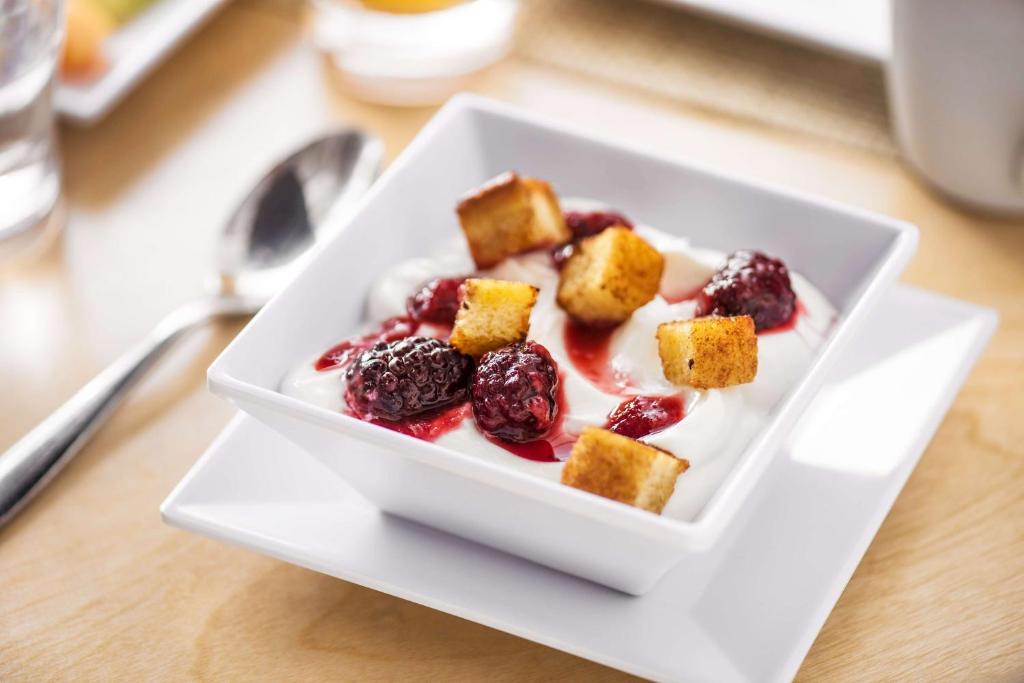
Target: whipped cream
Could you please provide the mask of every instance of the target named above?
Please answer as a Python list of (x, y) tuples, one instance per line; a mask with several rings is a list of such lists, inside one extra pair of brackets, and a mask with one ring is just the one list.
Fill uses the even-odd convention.
[[(534, 252), (510, 258), (479, 276), (527, 282), (541, 289), (531, 316), (529, 339), (546, 346), (562, 372), (566, 412), (563, 425), (565, 432), (576, 435), (587, 425), (604, 426), (610, 413), (630, 395), (682, 395), (686, 416), (679, 422), (642, 440), (690, 461), (690, 468), (680, 477), (663, 516), (689, 521), (696, 517), (755, 434), (770, 421), (775, 406), (809, 368), (837, 315), (825, 297), (799, 274), (789, 272), (801, 309), (792, 328), (759, 334), (758, 375), (752, 383), (723, 389), (701, 390), (671, 385), (663, 376), (655, 335), (657, 325), (667, 321), (692, 318), (696, 303), (693, 299), (673, 303), (659, 294), (614, 331), (610, 344), (610, 366), (630, 378), (629, 394), (609, 393), (591, 382), (569, 359), (564, 337), (567, 315), (555, 302), (558, 277), (547, 252)], [(407, 297), (425, 282), (437, 277), (465, 275), (476, 270), (463, 240), (459, 237), (432, 256), (410, 259), (381, 274), (368, 295), (369, 321), (377, 322), (404, 314)], [(634, 230), (663, 254), (666, 262), (660, 291), (672, 294), (697, 291), (725, 261), (726, 253), (691, 246), (687, 240), (642, 225)], [(523, 459), (488, 441), (469, 419), (434, 443), (558, 482), (563, 464)], [(336, 412), (344, 408), (344, 369), (317, 371), (313, 366), (319, 356), (303, 360), (283, 379), (281, 392)], [(593, 203), (563, 201), (563, 207), (589, 211)], [(422, 328), (418, 334), (430, 335), (431, 330)]]

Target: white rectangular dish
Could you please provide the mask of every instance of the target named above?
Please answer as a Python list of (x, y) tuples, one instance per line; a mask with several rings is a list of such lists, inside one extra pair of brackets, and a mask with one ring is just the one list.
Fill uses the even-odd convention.
[[(190, 470), (160, 508), (170, 524), (408, 600), (654, 680), (725, 683), (790, 681), (995, 327), (994, 312), (927, 292), (896, 286), (886, 295), (829, 375), (813, 406), (801, 417), (727, 535), (711, 551), (675, 567), (648, 595), (632, 598), (446, 534), (384, 515), (320, 462), (245, 415), (235, 420)], [(402, 659), (379, 671), (384, 678), (402, 671)], [(330, 615), (332, 625), (346, 624), (350, 617), (341, 610)], [(401, 611), (401, 605), (379, 600), (373, 604)], [(293, 672), (273, 671), (267, 676), (282, 678)], [(437, 657), (459, 656), (440, 650)], [(416, 638), (432, 637), (414, 629)]]
[(891, 0), (774, 0), (768, 3), (761, 0), (657, 0), (661, 3), (705, 14), (755, 30), (811, 46), (872, 62), (883, 63), (888, 60), (891, 50), (890, 25)]
[(116, 30), (104, 43), (104, 50), (109, 66), (95, 78), (80, 81), (62, 80), (56, 85), (54, 107), (63, 117), (80, 124), (91, 124), (102, 118), (154, 69), (171, 54), (173, 50), (223, 6), (226, 0), (157, 0), (153, 4)]
[[(744, 503), (784, 435), (815, 392), (839, 350), (908, 261), (916, 245), (916, 230), (907, 224), (761, 185), (729, 178), (676, 160), (586, 136), (487, 100), (463, 96), (448, 103), (386, 173), (336, 237), (321, 250), (302, 273), (250, 323), (209, 369), (210, 387), (318, 458), (383, 510), (445, 530), (628, 593), (642, 594), (684, 556), (706, 552)], [(365, 294), (376, 274), (391, 264), (421, 253), (459, 233), (452, 206), (462, 192), (509, 168), (553, 181), (562, 195), (598, 197), (648, 225), (691, 238), (695, 244), (725, 251), (752, 246), (779, 255), (819, 288), (838, 311), (838, 318), (812, 367), (778, 405), (768, 426), (755, 437), (702, 511), (692, 523), (666, 519), (332, 412), (281, 394), (278, 386), (291, 365), (357, 330), (364, 317)]]

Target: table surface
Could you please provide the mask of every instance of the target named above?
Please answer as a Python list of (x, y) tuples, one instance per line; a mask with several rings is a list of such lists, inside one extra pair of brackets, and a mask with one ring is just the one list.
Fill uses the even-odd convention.
[[(402, 680), (621, 680), (626, 676), (596, 664), (410, 603), (167, 527), (159, 520), (158, 505), (234, 412), (204, 387), (204, 369), (239, 328), (226, 324), (198, 336), (175, 353), (36, 502), (0, 534), (0, 680)], [(799, 680), (1024, 680), (1024, 266), (1024, 223), (963, 213), (938, 199), (896, 162), (516, 60), (502, 63), (473, 84), (478, 92), (689, 157), (702, 164), (816, 193), (914, 222), (921, 227), (921, 245), (904, 281), (999, 309), (1001, 327), (943, 423), (803, 664)], [(33, 264), (0, 275), (0, 445), (12, 443), (174, 306), (200, 293), (218, 229), (237, 198), (280, 152), (332, 125), (351, 121), (379, 132), (392, 159), (432, 114), (432, 108), (387, 109), (348, 100), (331, 71), (304, 40), (298, 11), (276, 0), (239, 0), (219, 16), (103, 123), (89, 130), (62, 130), (70, 222), (62, 238)]]

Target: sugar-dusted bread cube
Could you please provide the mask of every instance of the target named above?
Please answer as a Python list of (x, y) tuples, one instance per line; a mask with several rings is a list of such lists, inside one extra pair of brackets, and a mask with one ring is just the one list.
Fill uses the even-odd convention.
[(462, 199), (457, 206), (457, 213), (472, 256), (478, 268), (485, 269), (496, 265), (509, 256), (545, 246), (554, 246), (569, 241), (573, 235), (565, 222), (557, 197), (549, 184), (541, 180), (519, 176), (514, 172), (506, 172), (494, 178)]
[(689, 463), (666, 452), (630, 438), (596, 427), (586, 427), (575, 444), (561, 474), (561, 483), (659, 514), (673, 493), (677, 477), (689, 467)]
[(470, 278), (463, 283), (460, 289), (460, 303), (449, 342), (463, 353), (475, 357), (509, 344), (524, 341), (528, 335), (530, 314), (538, 296), (538, 288), (523, 282)]
[(581, 241), (570, 258), (566, 261), (561, 272), (557, 295), (557, 303), (576, 320), (592, 325), (618, 324), (629, 318), (635, 310), (652, 300), (658, 291), (665, 261), (661, 253), (629, 229), (622, 227), (610, 227), (598, 234)]
[(750, 316), (710, 317), (662, 323), (657, 330), (658, 349), (665, 377), (674, 384), (705, 388), (719, 388), (751, 382), (757, 374), (758, 360), (758, 347), (754, 321)]

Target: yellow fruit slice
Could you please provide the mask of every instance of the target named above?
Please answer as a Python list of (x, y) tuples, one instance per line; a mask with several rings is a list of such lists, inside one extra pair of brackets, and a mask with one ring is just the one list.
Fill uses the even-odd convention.
[(113, 17), (89, 0), (69, 0), (67, 8), (67, 29), (62, 51), (61, 66), (62, 74), (73, 77), (89, 75), (95, 73), (104, 67), (102, 44), (114, 29), (116, 23)]
[(363, 5), (372, 10), (394, 13), (423, 13), (447, 8), (462, 2), (464, 0), (363, 0)]

